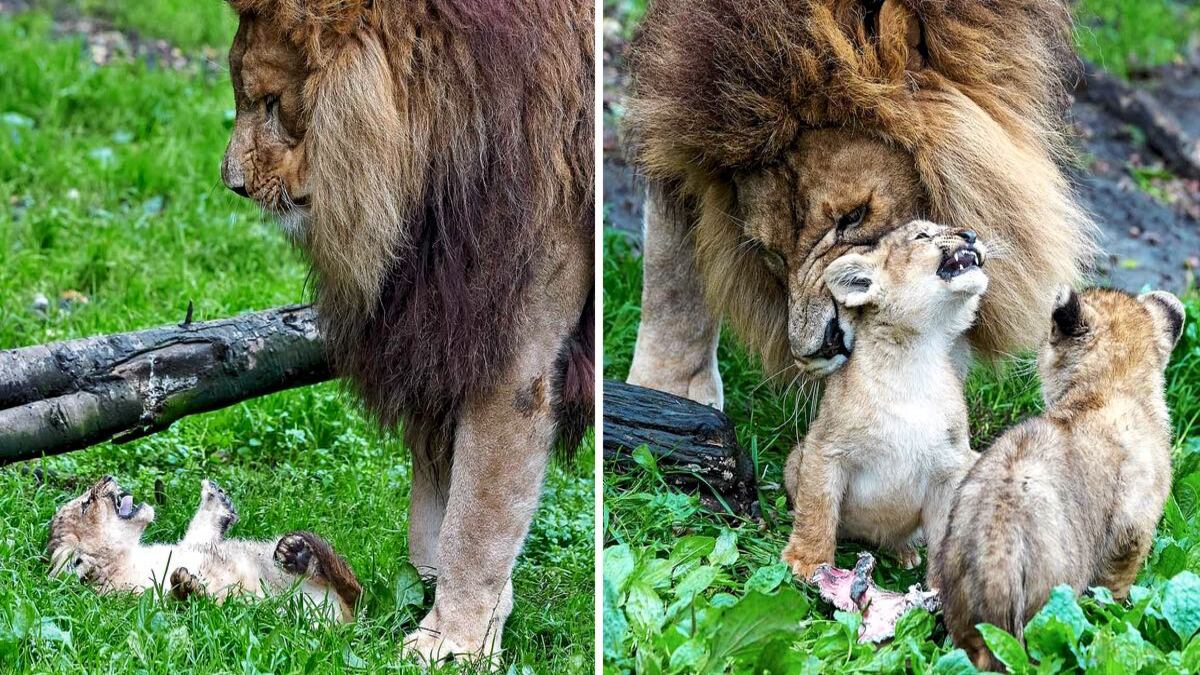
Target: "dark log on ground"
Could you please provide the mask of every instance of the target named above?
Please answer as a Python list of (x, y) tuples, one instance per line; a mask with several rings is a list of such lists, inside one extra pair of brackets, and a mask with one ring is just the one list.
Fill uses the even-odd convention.
[(215, 410), (258, 396), (328, 380), (332, 377), (311, 307), (292, 306), (207, 322), (163, 327), (123, 334), (95, 337), (0, 352), (0, 464), (79, 449), (111, 439), (118, 444), (160, 431), (184, 416)]
[(1123, 121), (1145, 132), (1147, 145), (1162, 157), (1167, 167), (1180, 176), (1195, 179), (1200, 178), (1200, 140), (1189, 135), (1174, 116), (1155, 100), (1152, 94), (1134, 87), (1092, 64), (1084, 64), (1084, 79), (1079, 83), (1076, 94), (1081, 98), (1098, 104)]
[(700, 493), (702, 502), (711, 508), (757, 519), (761, 516), (753, 462), (738, 443), (731, 422), (723, 413), (715, 409), (677, 396), (608, 379), (604, 383), (604, 454), (606, 466), (622, 471), (636, 465), (631, 453), (643, 445), (656, 457), (658, 466), (668, 483), (683, 490)]

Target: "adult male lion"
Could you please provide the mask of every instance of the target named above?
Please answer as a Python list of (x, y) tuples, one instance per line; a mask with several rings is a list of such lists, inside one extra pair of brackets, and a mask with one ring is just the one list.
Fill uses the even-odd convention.
[(1047, 332), (1056, 288), (1077, 278), (1093, 253), (1091, 223), (1075, 202), (1058, 164), (1064, 157), (1061, 129), (1066, 97), (1062, 82), (1074, 63), (1067, 2), (1053, 0), (655, 0), (633, 52), (634, 92), (629, 103), (628, 128), (636, 162), (651, 181), (646, 220), (643, 315), (629, 381), (722, 406), (722, 388), (714, 357), (721, 316), (727, 317), (736, 333), (761, 355), (768, 374), (779, 375), (796, 368), (809, 377), (823, 377), (844, 362), (853, 344), (839, 330), (834, 305), (821, 281), (824, 266), (850, 249), (870, 246), (892, 228), (918, 218), (976, 230), (996, 251), (989, 269), (992, 282), (971, 340), (977, 349), (994, 354), (1036, 344)]
[(570, 447), (578, 443), (591, 415), (593, 234), (592, 7), (590, 0), (407, 0), (230, 0), (241, 21), (229, 57), (238, 115), (222, 168), (225, 185), (276, 214), (293, 240), (308, 254), (314, 267), (316, 300), (331, 359), (372, 413), (386, 426), (402, 426), (414, 465), (408, 546), (414, 565), (438, 576), (434, 606), (404, 645), (424, 660), (496, 652), (512, 602), (510, 575), (537, 503), (545, 467), (556, 438)]

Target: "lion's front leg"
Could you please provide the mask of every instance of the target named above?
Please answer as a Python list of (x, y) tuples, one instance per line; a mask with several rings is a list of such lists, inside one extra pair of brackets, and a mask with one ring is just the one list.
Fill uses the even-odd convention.
[(553, 406), (554, 366), (561, 343), (569, 329), (564, 325), (559, 331), (542, 331), (544, 338), (527, 339), (508, 375), (487, 395), (467, 403), (459, 416), (455, 437), (449, 496), (438, 542), (438, 578), (433, 608), (414, 632), (405, 638), (405, 650), (428, 664), (452, 658), (494, 658), (500, 650), (503, 628), (512, 607), (512, 572), (538, 503), (542, 482), (556, 432)]
[(451, 470), (449, 451), (443, 444), (431, 441), (412, 448), (412, 470), (411, 499), (409, 508), (408, 543), (410, 560), (423, 576), (438, 576), (438, 540), (445, 515), (450, 486)]
[(723, 389), (716, 361), (716, 351), (719, 334), (719, 317), (712, 316), (703, 299), (703, 282), (696, 268), (694, 244), (687, 232), (690, 225), (687, 213), (681, 205), (672, 202), (661, 187), (651, 187), (645, 204), (644, 271), (641, 320), (628, 382), (685, 397), (719, 409), (723, 407)]

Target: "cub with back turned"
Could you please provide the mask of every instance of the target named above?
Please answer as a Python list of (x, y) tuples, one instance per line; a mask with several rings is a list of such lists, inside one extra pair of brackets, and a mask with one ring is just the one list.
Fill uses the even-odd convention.
[(1044, 605), (1055, 585), (1070, 584), (1078, 593), (1090, 586), (1107, 586), (1118, 600), (1125, 597), (1148, 553), (1171, 486), (1171, 424), (1165, 397), (1165, 368), (1184, 325), (1184, 307), (1174, 295), (1159, 291), (1134, 296), (1117, 290), (1091, 289), (1078, 293), (1068, 287), (1061, 289), (1053, 312), (1051, 337), (1037, 355), (1046, 412), (1007, 431), (986, 451), (961, 484), (954, 501), (944, 545), (932, 557), (931, 576), (941, 590), (947, 627), (955, 643), (966, 650), (978, 667), (994, 669), (1002, 666), (986, 647), (976, 625), (991, 623), (1021, 638), (1024, 624)]

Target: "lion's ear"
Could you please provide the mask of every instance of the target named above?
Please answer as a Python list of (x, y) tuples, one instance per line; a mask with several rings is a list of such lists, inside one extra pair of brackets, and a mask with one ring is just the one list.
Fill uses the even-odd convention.
[(878, 297), (878, 270), (874, 263), (864, 256), (856, 253), (850, 253), (839, 258), (827, 266), (824, 275), (825, 282), (837, 302), (847, 307), (858, 307), (872, 302)]
[(896, 0), (884, 0), (878, 11), (878, 50), (886, 71), (894, 78), (906, 71), (914, 73), (925, 67), (925, 51), (922, 25), (920, 19), (914, 11), (904, 4)]

